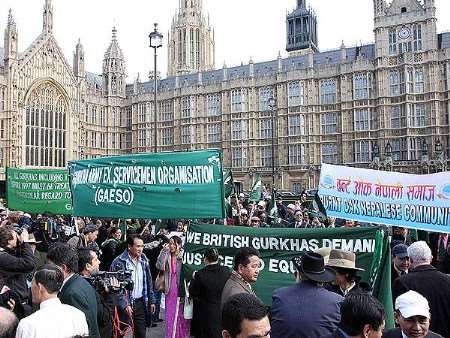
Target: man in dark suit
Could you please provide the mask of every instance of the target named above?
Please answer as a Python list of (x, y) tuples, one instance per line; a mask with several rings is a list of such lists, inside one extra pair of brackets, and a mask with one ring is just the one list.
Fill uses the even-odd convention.
[(396, 244), (392, 249), (392, 253), (391, 276), (391, 284), (393, 285), (395, 280), (400, 276), (408, 273), (408, 271), (410, 264), (409, 257), (407, 251), (408, 246), (404, 244)]
[(65, 243), (57, 243), (49, 249), (47, 257), (48, 261), (58, 266), (62, 269), (64, 276), (64, 282), (58, 296), (62, 303), (70, 305), (82, 311), (85, 315), (88, 324), (90, 337), (100, 338), (99, 330), (97, 320), (97, 308), (96, 295), (95, 291), (91, 285), (79, 275), (75, 273), (78, 269), (78, 256), (76, 250)]
[(273, 299), (271, 311), (271, 316), (272, 338), (312, 338), (326, 336), (334, 332), (340, 320), (340, 307), (343, 297), (333, 292), (326, 290), (321, 284), (328, 283), (335, 279), (335, 272), (329, 268), (324, 266), (324, 260), (321, 255), (313, 252), (308, 252), (301, 256), (293, 260), (297, 270), (296, 276), (298, 281), (295, 285), (278, 289), (273, 292)]
[(450, 273), (450, 235), (442, 233), (431, 233), (429, 236), (430, 249), (431, 249), (433, 257), (432, 264), (434, 266), (440, 271), (444, 273)]
[(436, 268), (431, 265), (432, 257), (431, 251), (427, 244), (423, 241), (419, 241), (414, 243), (408, 247), (408, 255), (410, 259), (411, 267), (408, 273), (398, 278), (394, 283), (392, 290), (393, 300), (395, 301), (397, 297), (410, 290), (416, 291), (427, 299), (430, 309), (432, 320), (430, 326), (431, 330), (445, 337), (450, 337), (450, 276), (439, 272)]
[(189, 289), (190, 296), (194, 298), (194, 317), (191, 326), (191, 332), (195, 327), (195, 338), (209, 338), (220, 337), (221, 333), (221, 297), (224, 286), (231, 274), (230, 270), (226, 267), (218, 265), (219, 255), (216, 248), (211, 248), (206, 251), (204, 257), (205, 267), (197, 272), (194, 272), (194, 276), (190, 284)]
[(443, 338), (442, 336), (429, 330), (430, 324), (430, 311), (428, 301), (420, 294), (414, 291), (409, 291), (397, 297), (395, 304), (395, 321), (400, 327), (385, 331), (382, 338), (407, 338), (411, 337), (418, 338)]

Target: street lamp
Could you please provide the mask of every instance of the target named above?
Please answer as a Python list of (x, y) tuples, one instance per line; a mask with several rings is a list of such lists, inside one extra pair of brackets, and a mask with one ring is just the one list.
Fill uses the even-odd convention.
[(268, 100), (268, 106), (270, 107), (271, 111), (272, 125), (271, 138), (271, 142), (272, 162), (271, 160), (272, 168), (272, 190), (275, 189), (275, 147), (274, 143), (275, 133), (275, 119), (276, 101), (274, 97), (270, 97)]
[(154, 31), (149, 34), (150, 47), (154, 49), (154, 152), (157, 153), (157, 49), (162, 47), (162, 43), (163, 35), (159, 33), (157, 28), (159, 24), (155, 23), (154, 26)]

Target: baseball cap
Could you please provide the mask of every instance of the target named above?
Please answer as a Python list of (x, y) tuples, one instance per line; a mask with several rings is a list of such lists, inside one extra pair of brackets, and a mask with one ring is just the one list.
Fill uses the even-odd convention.
[(392, 248), (392, 254), (394, 257), (403, 258), (408, 257), (408, 251), (407, 253), (408, 246), (404, 244), (398, 244)]
[(296, 208), (294, 204), (288, 204), (287, 207), (289, 209), (295, 210)]
[(395, 302), (395, 309), (399, 311), (404, 318), (409, 318), (415, 316), (422, 316), (430, 319), (430, 312), (429, 305), (427, 299), (420, 294), (411, 290), (399, 296), (398, 296)]
[(245, 209), (241, 209), (240, 212), (241, 215), (248, 215), (248, 211)]
[(92, 233), (98, 230), (96, 225), (91, 223), (89, 224), (87, 224), (83, 230), (83, 231), (85, 234), (90, 233)]

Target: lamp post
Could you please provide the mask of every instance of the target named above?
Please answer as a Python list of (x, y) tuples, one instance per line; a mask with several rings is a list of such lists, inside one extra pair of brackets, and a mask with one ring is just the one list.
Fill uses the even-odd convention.
[(272, 128), (271, 129), (271, 147), (272, 159), (271, 163), (272, 167), (272, 190), (275, 189), (275, 145), (274, 141), (275, 135), (275, 117), (276, 105), (276, 101), (274, 97), (270, 97), (268, 100), (268, 105), (271, 111)]
[(154, 26), (154, 31), (149, 34), (150, 47), (154, 49), (154, 152), (157, 153), (157, 49), (162, 47), (162, 43), (163, 35), (159, 33), (157, 28), (159, 24), (155, 23)]

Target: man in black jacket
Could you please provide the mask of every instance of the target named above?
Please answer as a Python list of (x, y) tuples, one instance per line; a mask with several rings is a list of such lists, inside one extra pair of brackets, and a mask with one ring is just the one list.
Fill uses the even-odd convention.
[(12, 225), (6, 225), (0, 228), (0, 290), (4, 287), (9, 288), (12, 292), (18, 296), (18, 300), (21, 304), (25, 304), (27, 302), (29, 295), (29, 291), (26, 279), (27, 274), (32, 272), (35, 268), (35, 259), (30, 245), (26, 242), (28, 239), (28, 234), (25, 229), (20, 236), (16, 233)]
[(216, 248), (209, 248), (204, 255), (204, 262), (206, 266), (202, 269), (194, 273), (194, 276), (190, 284), (189, 289), (190, 296), (194, 298), (195, 303), (194, 308), (195, 312), (192, 325), (195, 330), (195, 338), (205, 338), (220, 337), (221, 333), (221, 297), (224, 286), (228, 279), (231, 273), (227, 267), (220, 266), (218, 261), (220, 257)]
[(79, 275), (75, 273), (78, 269), (78, 256), (76, 251), (66, 243), (55, 243), (49, 250), (47, 257), (48, 261), (58, 266), (63, 270), (64, 280), (61, 290), (58, 295), (62, 303), (76, 307), (85, 314), (89, 329), (90, 336), (94, 338), (100, 338), (97, 317), (97, 308), (96, 295), (95, 291), (91, 285)]
[(439, 272), (436, 268), (431, 265), (432, 257), (431, 250), (423, 240), (412, 244), (407, 250), (411, 265), (408, 274), (399, 277), (394, 283), (392, 293), (394, 301), (401, 295), (410, 290), (416, 291), (427, 299), (430, 309), (432, 320), (430, 326), (431, 330), (445, 337), (450, 337), (450, 276)]
[[(114, 290), (102, 287), (99, 284), (99, 288), (96, 288), (97, 314), (97, 320), (101, 337), (112, 337), (112, 324), (114, 307), (116, 302), (116, 298), (114, 294)], [(96, 252), (90, 249), (78, 249), (78, 260), (79, 274), (85, 278), (89, 278), (96, 275), (99, 271), (100, 262)], [(118, 287), (118, 283), (116, 279), (113, 279), (110, 284)]]

